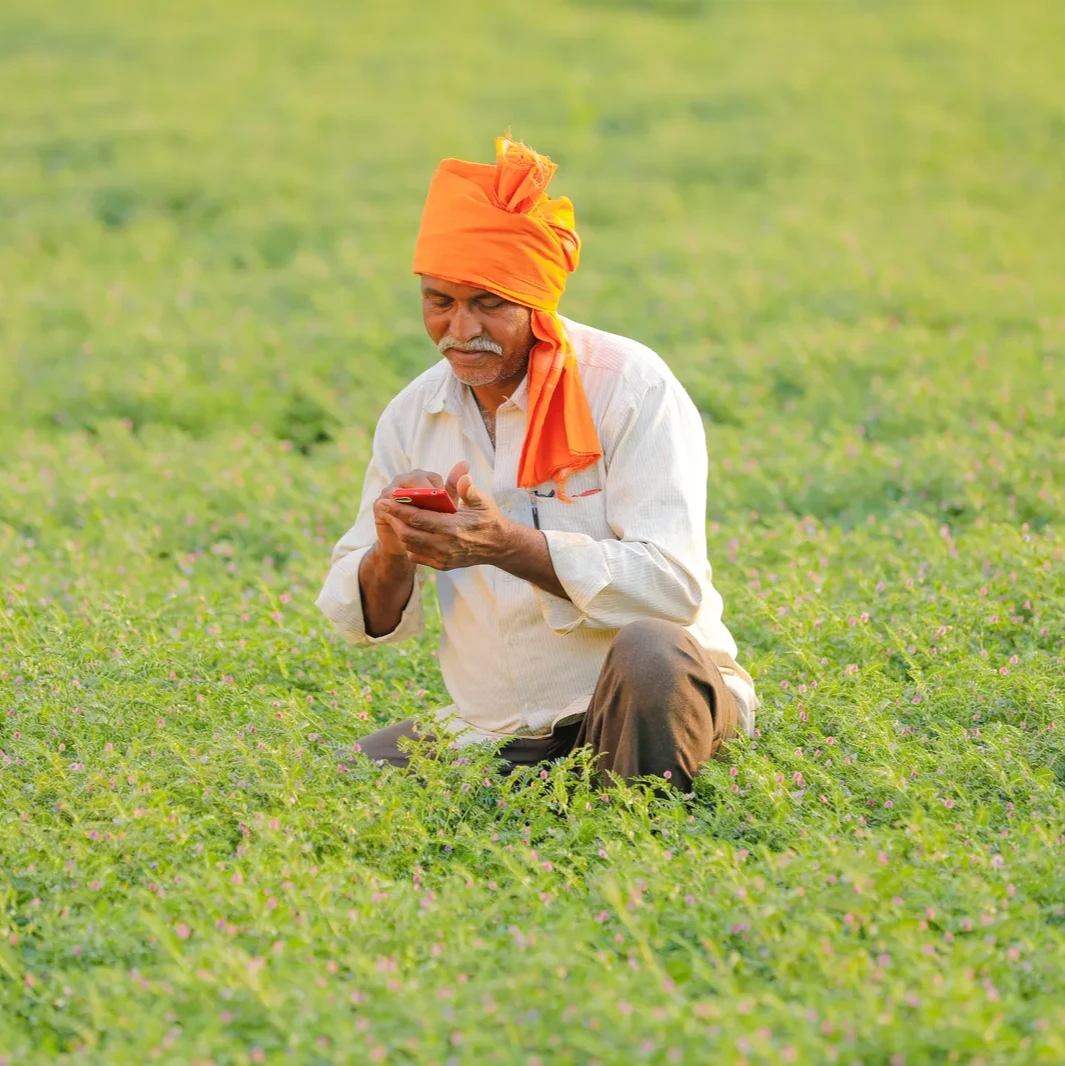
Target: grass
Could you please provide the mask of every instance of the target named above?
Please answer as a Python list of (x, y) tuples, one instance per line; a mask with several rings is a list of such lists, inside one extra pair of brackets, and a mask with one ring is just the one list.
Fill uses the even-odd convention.
[[(1063, 8), (1057, 4), (690, 0), (546, 0), (540, 5), (286, 2), (160, 5), (7, 1), (0, 16), (0, 1055), (2, 1063), (732, 1063), (1059, 1063), (1065, 1059), (1065, 683), (1065, 320)], [(764, 697), (759, 733), (701, 776), (694, 809), (632, 790), (603, 797), (559, 767), (520, 779), (493, 776), (489, 756), (419, 762), (410, 777), (366, 768), (352, 749), (363, 732), (444, 701), (432, 634), (405, 649), (352, 650), (336, 640), (312, 607), (332, 543), (353, 519), (373, 422), (388, 397), (429, 362), (408, 262), (426, 181), (441, 155), (490, 158), (491, 138), (507, 126), (561, 163), (556, 190), (573, 196), (586, 245), (564, 312), (648, 343), (665, 355), (706, 414), (711, 464), (710, 549), (729, 620)]]

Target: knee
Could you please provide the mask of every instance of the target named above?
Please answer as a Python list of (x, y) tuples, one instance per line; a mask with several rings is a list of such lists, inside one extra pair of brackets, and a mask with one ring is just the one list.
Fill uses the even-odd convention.
[(671, 688), (684, 660), (684, 646), (689, 637), (686, 631), (675, 623), (660, 619), (642, 619), (631, 623), (619, 630), (610, 648), (609, 657), (611, 668), (621, 674), (629, 685), (635, 686), (648, 695), (663, 695)]

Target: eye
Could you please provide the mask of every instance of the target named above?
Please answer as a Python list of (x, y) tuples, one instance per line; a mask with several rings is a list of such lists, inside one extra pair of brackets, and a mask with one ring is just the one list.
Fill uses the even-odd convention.
[(493, 311), (498, 310), (505, 306), (507, 301), (497, 298), (491, 298), (487, 299), (480, 299), (477, 302), (481, 309), (485, 311)]

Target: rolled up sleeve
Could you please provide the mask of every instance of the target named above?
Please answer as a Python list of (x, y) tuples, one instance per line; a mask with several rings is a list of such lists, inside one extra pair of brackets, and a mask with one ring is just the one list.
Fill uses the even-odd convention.
[(359, 568), (371, 545), (349, 551), (333, 563), (315, 604), (335, 626), (338, 633), (350, 644), (369, 644), (398, 643), (418, 636), (424, 627), (422, 600), (422, 573), (417, 571), (413, 589), (396, 628), (390, 633), (375, 637), (366, 633), (359, 578)]
[(555, 573), (569, 597), (569, 602), (538, 589), (538, 598), (547, 625), (560, 634), (582, 627), (613, 630), (644, 617), (662, 618), (686, 626), (694, 623), (702, 601), (702, 581), (707, 569), (705, 528), (707, 464), (705, 434), (698, 411), (677, 383), (663, 382), (649, 388), (641, 401), (626, 412), (610, 453), (605, 455), (607, 520), (617, 539), (601, 540), (580, 532), (544, 530)]
[(373, 456), (366, 472), (358, 514), (355, 523), (334, 547), (329, 571), (315, 604), (333, 624), (340, 635), (351, 644), (397, 643), (417, 636), (424, 627), (422, 592), (424, 576), (420, 568), (416, 571), (415, 583), (398, 625), (391, 633), (376, 637), (367, 635), (362, 605), (359, 570), (363, 559), (377, 541), (372, 507), (384, 487), (408, 465), (393, 426), (391, 409), (386, 409), (375, 432)]

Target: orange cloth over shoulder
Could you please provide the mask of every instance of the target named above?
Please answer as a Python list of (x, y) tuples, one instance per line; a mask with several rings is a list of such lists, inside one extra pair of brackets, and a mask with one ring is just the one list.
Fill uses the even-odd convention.
[(536, 341), (529, 359), (527, 426), (518, 472), (518, 485), (528, 488), (554, 480), (563, 496), (566, 476), (598, 461), (602, 451), (571, 345), (557, 310), (569, 274), (578, 267), (580, 244), (571, 203), (567, 198), (549, 199), (545, 191), (558, 166), (522, 144), (499, 137), (495, 165), (447, 159), (440, 164), (431, 181), (415, 250), (414, 273), (489, 290), (532, 309), (531, 326)]

